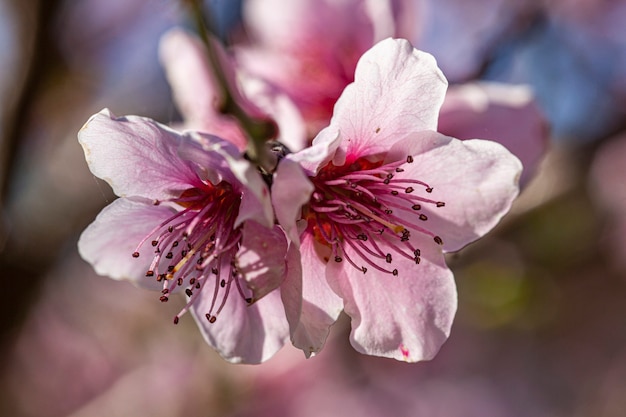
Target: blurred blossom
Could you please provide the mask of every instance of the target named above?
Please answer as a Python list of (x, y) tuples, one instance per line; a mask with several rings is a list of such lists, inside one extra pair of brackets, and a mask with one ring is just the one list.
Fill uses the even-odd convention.
[(328, 123), (334, 104), (346, 85), (352, 81), (357, 60), (375, 41), (375, 26), (362, 0), (328, 1), (297, 0), (286, 2), (278, 0), (250, 0), (245, 3), (244, 18), (253, 40), (252, 46), (238, 50), (237, 58), (251, 73), (260, 76), (281, 87), (291, 98), (300, 110), (307, 124), (307, 131), (311, 137)]
[(416, 50), (405, 40), (386, 39), (378, 43), (362, 56), (357, 66), (354, 82), (346, 88), (337, 102), (330, 125), (318, 134), (311, 147), (285, 157), (275, 174), (272, 198), (277, 219), (293, 242), (299, 242), (302, 259), (303, 314), (293, 343), (310, 355), (319, 351), (341, 307), (352, 319), (351, 343), (359, 352), (411, 362), (432, 358), (448, 335), (456, 307), (456, 296), (452, 274), (445, 264), (443, 252), (456, 251), (485, 234), (506, 214), (517, 194), (521, 163), (498, 143), (479, 140), (459, 141), (436, 132), (440, 108), (448, 84), (431, 55)]
[[(219, 108), (224, 98), (216, 76), (207, 58), (207, 50), (198, 38), (176, 27), (164, 34), (160, 42), (160, 60), (165, 70), (176, 103), (184, 119), (184, 128), (217, 135), (229, 141), (243, 151), (246, 147), (247, 134), (234, 116), (222, 113)], [(304, 131), (301, 118), (296, 108), (284, 94), (261, 80), (244, 74), (218, 42), (214, 42), (213, 47), (221, 63), (221, 67), (229, 83), (229, 90), (240, 105), (245, 107), (249, 114), (260, 119), (267, 119), (269, 115), (274, 116), (279, 128), (279, 136), (275, 138), (292, 150), (298, 150), (305, 146)]]
[(461, 139), (479, 138), (497, 141), (502, 144), (520, 159), (524, 168), (520, 182), (522, 188), (532, 178), (547, 149), (548, 141), (548, 128), (542, 114), (534, 101), (532, 91), (528, 86), (483, 82), (477, 82), (451, 86), (448, 90), (439, 118), (439, 132)]

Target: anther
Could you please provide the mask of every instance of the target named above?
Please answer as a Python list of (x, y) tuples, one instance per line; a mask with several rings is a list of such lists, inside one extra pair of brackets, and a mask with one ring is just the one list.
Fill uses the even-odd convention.
[(185, 291), (186, 295), (190, 297), (194, 294), (193, 293), (191, 289), (187, 288)]
[(391, 194), (395, 196), (397, 196), (399, 194), (398, 191), (394, 190), (390, 192), (392, 193)]
[(158, 241), (157, 240), (153, 240), (151, 243), (153, 247), (154, 247), (158, 245)]
[(413, 210), (419, 210), (421, 209), (421, 205), (419, 204), (414, 204), (412, 207)]
[(189, 282), (190, 285), (194, 285), (196, 281), (196, 278), (191, 278)]
[(414, 188), (412, 187), (408, 187), (405, 189), (405, 193), (412, 193), (414, 190)]
[(146, 273), (146, 277), (150, 277), (154, 276), (154, 271), (152, 270), (148, 270)]
[(408, 155), (406, 160), (408, 164), (409, 163), (413, 163), (414, 161), (413, 157), (410, 155)]
[(173, 258), (173, 254), (172, 252), (168, 252), (165, 257), (168, 259), (172, 259)]
[(437, 202), (436, 205), (436, 207), (443, 207), (445, 206), (445, 202)]
[(173, 320), (173, 322), (175, 325), (179, 323), (179, 317), (177, 316), (175, 316)]
[(338, 256), (336, 256), (334, 260), (336, 261), (334, 262), (341, 262), (342, 260), (342, 258)]
[(160, 299), (161, 302), (166, 302), (168, 301), (168, 297), (166, 296), (161, 296)]
[(428, 193), (432, 193), (433, 189), (432, 187), (429, 187), (424, 190)]
[(182, 277), (179, 277), (177, 280), (177, 284), (178, 286), (182, 286), (183, 282), (184, 282)]
[(420, 214), (419, 217), (420, 220), (424, 221), (428, 220), (428, 217), (426, 215), (422, 214)]
[(387, 255), (386, 253), (386, 258), (385, 258), (387, 263), (391, 263), (392, 261), (392, 256), (389, 252)]
[(216, 321), (216, 317), (211, 315), (208, 312), (205, 316), (209, 322), (210, 323), (214, 323)]
[(434, 239), (435, 242), (439, 245), (443, 245), (443, 241), (439, 236), (435, 236)]
[(211, 270), (211, 271), (214, 275), (218, 275), (219, 274), (219, 270), (216, 268), (214, 266)]
[(396, 269), (395, 268), (392, 272), (392, 273), (394, 276), (398, 276), (398, 270)]
[(368, 239), (367, 235), (363, 234), (365, 233), (360, 233), (362, 234), (357, 235), (357, 239), (363, 241), (367, 241)]
[(252, 298), (248, 297), (249, 298), (245, 298), (246, 303), (251, 304), (252, 302)]
[(367, 268), (363, 266), (362, 265), (361, 269), (364, 274), (367, 272)]
[(170, 225), (168, 228), (168, 232), (171, 233), (172, 233), (174, 229), (173, 226)]
[(414, 251), (414, 255), (417, 257), (421, 256), (421, 252), (420, 249), (415, 249)]
[(220, 287), (224, 288), (226, 284), (226, 282), (223, 278), (220, 282)]
[(140, 256), (139, 252), (133, 252), (132, 255), (132, 257), (137, 258)]
[(404, 172), (404, 169), (403, 169), (399, 167), (398, 167), (394, 170), (399, 173), (401, 172)]

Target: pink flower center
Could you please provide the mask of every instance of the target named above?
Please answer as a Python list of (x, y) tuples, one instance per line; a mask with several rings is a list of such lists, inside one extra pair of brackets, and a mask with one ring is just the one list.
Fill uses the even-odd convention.
[(242, 236), (240, 228), (233, 228), (238, 214), (241, 196), (233, 191), (230, 184), (223, 182), (215, 186), (209, 183), (205, 184), (200, 188), (191, 188), (185, 191), (177, 198), (165, 201), (154, 201), (155, 205), (167, 203), (180, 210), (152, 230), (138, 245), (132, 256), (136, 258), (140, 257), (139, 248), (148, 240), (154, 248), (153, 258), (146, 273), (146, 277), (153, 277), (159, 282), (163, 282), (161, 301), (166, 302), (170, 293), (179, 287), (184, 287), (189, 301), (174, 319), (174, 324), (178, 323), (179, 319), (199, 298), (201, 294), (211, 294), (212, 301), (206, 317), (209, 322), (214, 323), (225, 304), (232, 287), (236, 287), (239, 293), (247, 302), (251, 302), (250, 298), (244, 295), (240, 282), (241, 276), (235, 264), (235, 256), (240, 246)]
[(311, 179), (315, 187), (306, 215), (309, 230), (317, 241), (329, 247), (335, 262), (347, 261), (355, 268), (365, 273), (372, 267), (382, 272), (398, 276), (398, 269), (393, 267), (394, 257), (401, 256), (420, 264), (420, 248), (413, 246), (409, 229), (429, 236), (439, 245), (443, 244), (442, 239), (427, 228), (428, 216), (421, 212), (422, 205), (427, 204), (442, 208), (446, 203), (427, 198), (423, 194), (429, 194), (434, 190), (426, 183), (415, 179), (397, 178), (397, 174), (404, 171), (402, 165), (413, 162), (413, 158), (409, 155), (406, 160), (384, 164), (380, 162), (374, 163), (361, 158), (352, 163), (339, 167), (329, 164), (323, 168), (317, 176)]

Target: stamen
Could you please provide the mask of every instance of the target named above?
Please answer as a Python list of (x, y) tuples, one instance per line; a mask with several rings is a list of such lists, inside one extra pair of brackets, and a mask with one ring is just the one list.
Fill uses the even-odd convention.
[(408, 155), (405, 160), (385, 164), (359, 159), (342, 167), (336, 167), (331, 164), (321, 170), (317, 177), (311, 178), (316, 188), (309, 206), (309, 226), (316, 240), (332, 249), (330, 259), (339, 263), (345, 261), (359, 271), (367, 272), (367, 267), (358, 265), (358, 257), (369, 266), (382, 272), (397, 276), (400, 271), (396, 268), (388, 270), (381, 265), (394, 263), (394, 252), (418, 265), (421, 261), (421, 251), (411, 245), (411, 232), (417, 232), (430, 237), (439, 245), (444, 244), (441, 238), (416, 221), (427, 222), (429, 214), (419, 212), (426, 203), (438, 208), (445, 206), (445, 202), (426, 198), (425, 194), (433, 193), (434, 187), (420, 180), (411, 178), (403, 178), (397, 174), (404, 173), (403, 164), (415, 162), (413, 156)]

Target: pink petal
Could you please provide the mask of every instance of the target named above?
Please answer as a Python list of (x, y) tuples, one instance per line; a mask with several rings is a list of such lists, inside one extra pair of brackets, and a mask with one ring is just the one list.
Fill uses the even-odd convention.
[[(345, 261), (341, 262), (329, 261), (326, 276), (334, 290), (343, 298), (346, 312), (352, 319), (351, 343), (357, 351), (367, 354), (392, 358), (409, 362), (413, 362), (432, 358), (449, 335), (457, 304), (456, 291), (452, 273), (446, 266), (442, 253), (434, 243), (425, 241), (419, 245), (421, 250), (421, 261), (419, 265), (412, 261), (397, 255), (392, 266), (398, 270), (398, 275), (384, 274), (371, 267), (365, 274)], [(348, 246), (348, 255), (357, 260), (359, 256), (352, 253)], [(381, 249), (386, 250), (385, 245), (381, 243)]]
[[(173, 210), (162, 205), (156, 206), (123, 198), (115, 201), (103, 209), (91, 225), (83, 231), (78, 242), (78, 247), (81, 257), (91, 264), (98, 274), (106, 276), (119, 280), (129, 280), (152, 289), (159, 289), (163, 286), (145, 276), (153, 257), (154, 249), (148, 240), (137, 250), (137, 245), (158, 225), (169, 218), (174, 214)], [(136, 250), (141, 254), (137, 259), (131, 256)]]
[(253, 221), (247, 221), (243, 227), (243, 236), (240, 249), (236, 257), (238, 269), (244, 276), (249, 288), (253, 293), (252, 302), (257, 301), (280, 286), (285, 278), (286, 268), (287, 241), (283, 231), (277, 225), (271, 230)]
[(326, 261), (322, 260), (324, 255), (329, 256), (330, 252), (327, 248), (315, 242), (313, 235), (303, 234), (300, 250), (302, 262), (302, 311), (299, 324), (291, 338), (294, 346), (303, 350), (307, 357), (314, 355), (322, 349), (330, 331), (330, 327), (337, 319), (343, 308), (343, 301), (331, 289), (325, 277)]
[(285, 158), (280, 163), (274, 175), (274, 184), (272, 188), (272, 202), (278, 223), (283, 227), (289, 239), (297, 245), (300, 241), (296, 221), (300, 219), (302, 214), (301, 210), (303, 205), (309, 202), (311, 194), (314, 188), (312, 184), (305, 174), (300, 166), (292, 160)]
[(339, 131), (333, 126), (328, 126), (318, 133), (315, 139), (313, 140), (312, 145), (296, 153), (287, 156), (288, 159), (298, 162), (307, 175), (316, 175), (320, 168), (324, 166), (333, 159), (337, 150), (341, 143), (341, 137)]
[(385, 153), (393, 143), (413, 132), (436, 129), (439, 112), (448, 83), (431, 55), (414, 49), (408, 41), (397, 39), (387, 39), (378, 43), (362, 56), (357, 66), (354, 83), (346, 87), (336, 104), (331, 124), (334, 128), (339, 130), (342, 140), (340, 156), (334, 160), (335, 165), (342, 165), (346, 154), (363, 156), (381, 154)]
[(532, 92), (529, 87), (521, 85), (513, 85), (485, 82), (477, 82), (454, 86), (449, 89), (441, 111), (438, 130), (444, 134), (464, 140), (476, 138), (492, 140), (502, 144), (521, 160), (525, 169), (519, 182), (523, 186), (532, 178), (547, 149), (549, 132), (545, 119), (534, 101)]
[(108, 182), (118, 196), (135, 196), (153, 199), (165, 199), (180, 195), (182, 191), (189, 188), (198, 177), (190, 164), (180, 159), (177, 153), (181, 141), (180, 134), (150, 119), (136, 116), (116, 117), (109, 110), (105, 109), (91, 117), (79, 132), (78, 138), (84, 150), (87, 162), (92, 173)]
[(192, 305), (191, 311), (207, 343), (220, 353), (222, 357), (230, 362), (254, 364), (264, 362), (275, 354), (289, 338), (289, 326), (285, 317), (285, 312), (278, 291), (271, 292), (254, 304), (248, 305), (235, 288), (231, 290), (223, 309), (215, 322), (211, 324), (204, 315), (210, 310), (212, 299), (212, 293), (208, 296), (202, 298)]
[(417, 179), (426, 183), (434, 189), (431, 194), (420, 192), (431, 200), (445, 202), (445, 207), (437, 207), (433, 204), (423, 204), (420, 212), (428, 217), (423, 226), (443, 239), (443, 248), (447, 251), (455, 251), (484, 235), (495, 226), (508, 211), (519, 190), (518, 183), (522, 168), (520, 161), (501, 145), (495, 142), (480, 140), (461, 141), (433, 132), (426, 131), (414, 134), (411, 138), (398, 142), (389, 152), (390, 156), (412, 155), (414, 162), (402, 165), (404, 172), (398, 173), (395, 178)]
[[(185, 120), (186, 129), (198, 130), (213, 134), (217, 134), (235, 145), (240, 149), (246, 149), (246, 136), (235, 119), (217, 112), (221, 99), (221, 92), (214, 73), (207, 60), (207, 53), (200, 40), (183, 30), (175, 28), (166, 33), (162, 38), (160, 44), (160, 58), (173, 92), (174, 98)], [(222, 68), (226, 71), (232, 71), (229, 65)], [(219, 47), (216, 41), (214, 46)]]
[(286, 318), (289, 324), (290, 329), (290, 333), (292, 340), (296, 329), (300, 321), (302, 310), (302, 268), (300, 250), (294, 243), (290, 243), (287, 253), (287, 270), (285, 274), (285, 278), (280, 288), (281, 299), (284, 306)]

